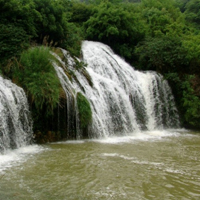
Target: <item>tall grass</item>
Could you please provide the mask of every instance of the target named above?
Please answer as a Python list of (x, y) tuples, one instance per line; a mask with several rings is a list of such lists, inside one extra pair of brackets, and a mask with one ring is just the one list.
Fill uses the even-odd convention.
[(43, 46), (31, 48), (26, 51), (22, 53), (17, 68), (15, 68), (14, 76), (22, 87), (26, 90), (30, 100), (31, 100), (31, 103), (34, 103), (36, 108), (38, 111), (46, 107), (47, 114), (51, 113), (56, 106), (59, 102), (59, 97), (61, 86), (52, 63), (55, 58), (51, 54), (49, 48)]

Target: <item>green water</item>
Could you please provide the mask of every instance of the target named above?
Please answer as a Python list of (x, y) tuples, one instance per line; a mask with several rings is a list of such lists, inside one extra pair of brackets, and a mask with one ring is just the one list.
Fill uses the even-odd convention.
[[(98, 199), (107, 200), (144, 200), (148, 199), (157, 200), (169, 199), (177, 200), (200, 199), (200, 133), (189, 133), (185, 131), (166, 131), (164, 132), (151, 132), (130, 136), (114, 138), (110, 138), (102, 140), (88, 140), (76, 142), (72, 141), (33, 147), (40, 150), (36, 153), (31, 152), (24, 154), (20, 154), (18, 159), (8, 162), (10, 164), (0, 166), (0, 200), (33, 200), (94, 200)], [(6, 159), (2, 155), (0, 159)], [(10, 156), (15, 156), (19, 154), (15, 154)]]

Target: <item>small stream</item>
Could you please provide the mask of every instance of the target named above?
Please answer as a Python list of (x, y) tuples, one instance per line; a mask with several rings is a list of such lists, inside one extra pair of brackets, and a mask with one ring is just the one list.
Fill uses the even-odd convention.
[(186, 200), (190, 199), (195, 200), (200, 199), (200, 134), (180, 129), (175, 130), (152, 131), (136, 133), (121, 137), (108, 137), (103, 139), (70, 141), (54, 143), (40, 146), (37, 145), (29, 146), (12, 151), (0, 156), (0, 200), (93, 200), (97, 199), (106, 200), (159, 200), (163, 199), (178, 200), (176, 199)]

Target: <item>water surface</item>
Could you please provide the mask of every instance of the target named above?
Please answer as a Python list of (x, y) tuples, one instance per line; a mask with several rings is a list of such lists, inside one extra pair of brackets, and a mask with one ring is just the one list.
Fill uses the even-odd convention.
[(129, 136), (107, 138), (99, 140), (90, 140), (70, 141), (50, 144), (42, 146), (31, 146), (19, 149), (0, 156), (0, 200), (12, 199), (17, 200), (53, 200), (57, 199), (62, 200), (92, 200), (96, 199), (109, 200), (143, 200), (150, 199), (154, 200), (167, 199), (182, 200), (195, 199), (200, 199), (200, 134), (190, 132), (183, 130), (169, 130), (167, 131), (157, 131), (140, 133)]

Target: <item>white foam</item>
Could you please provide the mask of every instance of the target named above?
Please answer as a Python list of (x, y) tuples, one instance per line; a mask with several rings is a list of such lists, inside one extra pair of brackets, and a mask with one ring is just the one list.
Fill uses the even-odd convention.
[(83, 141), (85, 140), (66, 140), (68, 141), (64, 141), (52, 143), (50, 144), (81, 144), (85, 142), (87, 140)]
[(114, 136), (106, 137), (99, 139), (94, 139), (91, 141), (102, 143), (108, 143), (112, 144), (123, 143), (132, 143), (139, 140), (140, 141), (144, 141), (157, 140), (168, 137), (175, 137), (179, 136), (185, 132), (187, 132), (181, 129), (171, 129), (169, 130), (162, 130), (146, 131), (134, 133), (130, 133), (129, 135), (123, 136)]
[(41, 146), (35, 145), (31, 145), (29, 146), (21, 147), (21, 148), (14, 150), (7, 150), (4, 154), (0, 154), (0, 172), (4, 171), (6, 169), (16, 165), (27, 160), (30, 156), (31, 155), (36, 154), (46, 149)]

